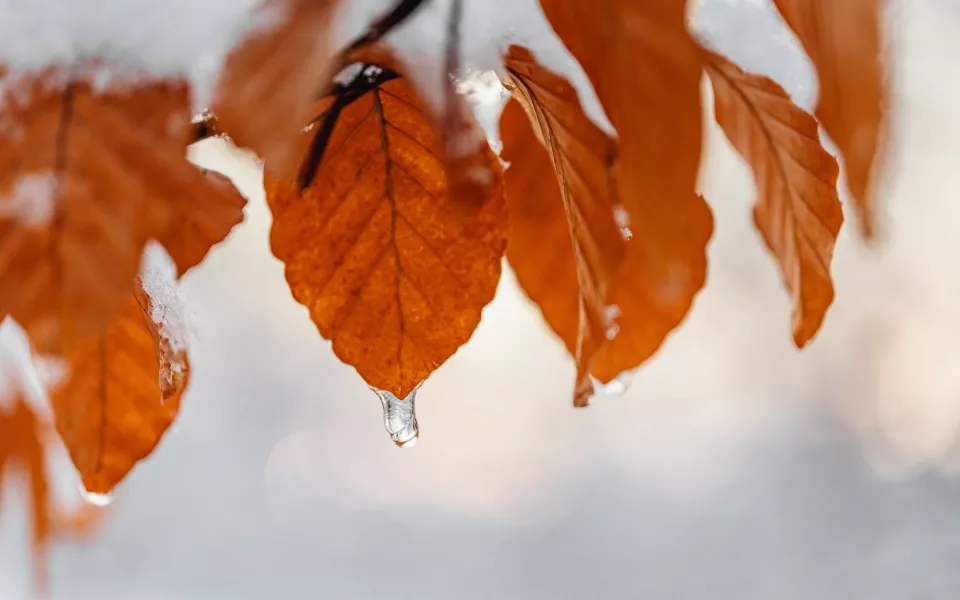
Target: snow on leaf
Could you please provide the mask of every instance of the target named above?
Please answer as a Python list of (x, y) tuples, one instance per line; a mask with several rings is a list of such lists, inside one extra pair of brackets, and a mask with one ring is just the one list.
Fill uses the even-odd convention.
[(48, 225), (55, 212), (54, 204), (56, 188), (56, 179), (51, 171), (31, 174), (21, 177), (16, 183), (10, 193), (0, 198), (0, 217), (17, 221), (28, 229), (41, 229)]
[(66, 68), (55, 67), (14, 77), (15, 84), (2, 87), (0, 121), (15, 123), (22, 135), (0, 138), (0, 198), (9, 198), (32, 178), (53, 178), (52, 195), (29, 209), (40, 214), (50, 204), (53, 213), (24, 224), (21, 209), (16, 217), (0, 213), (0, 307), (23, 326), (37, 350), (44, 354), (65, 354), (77, 340), (99, 334), (120, 308), (136, 274), (143, 246), (150, 237), (169, 242), (182, 270), (196, 263), (211, 245), (219, 241), (241, 216), (242, 202), (235, 191), (207, 177), (184, 158), (192, 136), (188, 87), (183, 80), (152, 80), (135, 74), (124, 76), (118, 86), (96, 91), (91, 77), (105, 66), (102, 60)]
[[(151, 453), (176, 416), (190, 374), (185, 349), (173, 350), (167, 340), (172, 337), (155, 320), (156, 304), (139, 283), (124, 301), (122, 311), (100, 335), (81, 341), (68, 359), (71, 367), (71, 376), (49, 391), (57, 429), (88, 492), (106, 494), (121, 481), (136, 464)], [(175, 364), (177, 375), (163, 379), (162, 370), (164, 363)]]

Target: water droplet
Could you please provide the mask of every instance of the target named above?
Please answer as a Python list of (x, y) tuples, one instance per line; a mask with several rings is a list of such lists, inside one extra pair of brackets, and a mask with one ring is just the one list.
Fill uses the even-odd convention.
[(415, 400), (419, 385), (406, 397), (401, 400), (392, 393), (388, 391), (371, 388), (381, 400), (384, 416), (384, 426), (396, 445), (402, 448), (413, 447), (418, 442), (419, 430), (415, 410)]
[(613, 217), (618, 227), (623, 228), (628, 228), (631, 222), (629, 213), (622, 204), (616, 204), (613, 208)]
[(606, 384), (590, 376), (594, 386), (594, 394), (593, 398), (609, 399), (621, 397), (628, 389), (632, 381), (633, 373), (630, 371), (625, 371)]
[(620, 308), (617, 304), (605, 306), (604, 317), (606, 321), (606, 327), (605, 336), (607, 340), (612, 340), (617, 336), (620, 331), (620, 326), (616, 323), (616, 319), (620, 317), (622, 313)]
[(633, 236), (631, 229), (629, 227), (631, 221), (629, 213), (622, 204), (616, 204), (613, 208), (613, 214), (614, 220), (619, 229), (621, 235), (624, 240), (630, 240)]
[(102, 508), (109, 506), (113, 500), (113, 493), (106, 493), (102, 494), (88, 491), (81, 486), (81, 493), (84, 500), (91, 505)]

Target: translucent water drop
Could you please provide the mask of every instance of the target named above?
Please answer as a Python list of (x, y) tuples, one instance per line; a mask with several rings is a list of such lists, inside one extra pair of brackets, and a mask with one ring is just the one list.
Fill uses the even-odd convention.
[(614, 219), (624, 240), (630, 240), (633, 235), (629, 226), (631, 222), (630, 216), (627, 210), (622, 205), (618, 204), (613, 207), (613, 213)]
[(107, 493), (103, 494), (88, 491), (81, 486), (81, 493), (84, 500), (91, 505), (102, 508), (109, 506), (113, 500), (113, 493)]
[(594, 387), (594, 398), (608, 399), (617, 398), (623, 395), (628, 389), (632, 381), (633, 373), (629, 371), (625, 371), (609, 382), (605, 384), (591, 376)]
[(622, 204), (616, 204), (613, 208), (613, 216), (616, 224), (622, 228), (629, 227), (631, 221), (629, 213)]
[(620, 330), (620, 326), (615, 323), (611, 323), (607, 328), (605, 332), (605, 336), (607, 340), (612, 340), (618, 335)]
[(619, 334), (620, 326), (616, 321), (622, 314), (620, 307), (616, 304), (605, 306), (604, 314), (606, 325), (605, 336), (607, 340), (612, 340)]
[(400, 400), (393, 393), (375, 388), (371, 388), (381, 400), (384, 417), (384, 426), (396, 445), (402, 448), (413, 447), (418, 440), (419, 430), (415, 410), (415, 400), (419, 385), (405, 398)]

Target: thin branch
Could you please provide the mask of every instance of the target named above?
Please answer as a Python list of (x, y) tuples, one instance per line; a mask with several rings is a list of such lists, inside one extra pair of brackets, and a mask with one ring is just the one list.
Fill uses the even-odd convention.
[(455, 78), (460, 74), (461, 60), (461, 34), (460, 27), (462, 19), (462, 0), (453, 0), (448, 20), (445, 60), (445, 65), (443, 76), (445, 106), (444, 123), (445, 134), (449, 134), (452, 130), (456, 117), (456, 99)]
[(425, 0), (400, 0), (391, 12), (372, 24), (365, 33), (349, 45), (343, 52), (344, 56), (361, 47), (378, 41), (384, 36), (407, 19), (419, 8), (426, 3)]
[(336, 84), (334, 88), (335, 97), (331, 106), (312, 123), (322, 119), (320, 126), (314, 136), (297, 176), (297, 189), (302, 194), (312, 183), (322, 161), (338, 118), (342, 110), (367, 93), (387, 82), (401, 77), (396, 71), (365, 63), (355, 79), (348, 84)]

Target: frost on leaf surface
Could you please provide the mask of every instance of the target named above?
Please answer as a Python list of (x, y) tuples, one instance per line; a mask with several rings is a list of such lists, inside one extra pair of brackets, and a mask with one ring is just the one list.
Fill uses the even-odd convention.
[(489, 169), (497, 181), (470, 220), (457, 219), (442, 156), (442, 145), (433, 123), (407, 80), (395, 71), (377, 67), (322, 101), (316, 109), (316, 125), (300, 134), (301, 162), (295, 172), (271, 172), (267, 162), (267, 199), (273, 213), (271, 244), (274, 254), (285, 263), (286, 278), (296, 300), (306, 306), (322, 335), (333, 342), (333, 350), (343, 361), (354, 366), (369, 385), (403, 398), (468, 340), (480, 320), (481, 309), (492, 299), (499, 279), (507, 226), (499, 163), (491, 152)]

